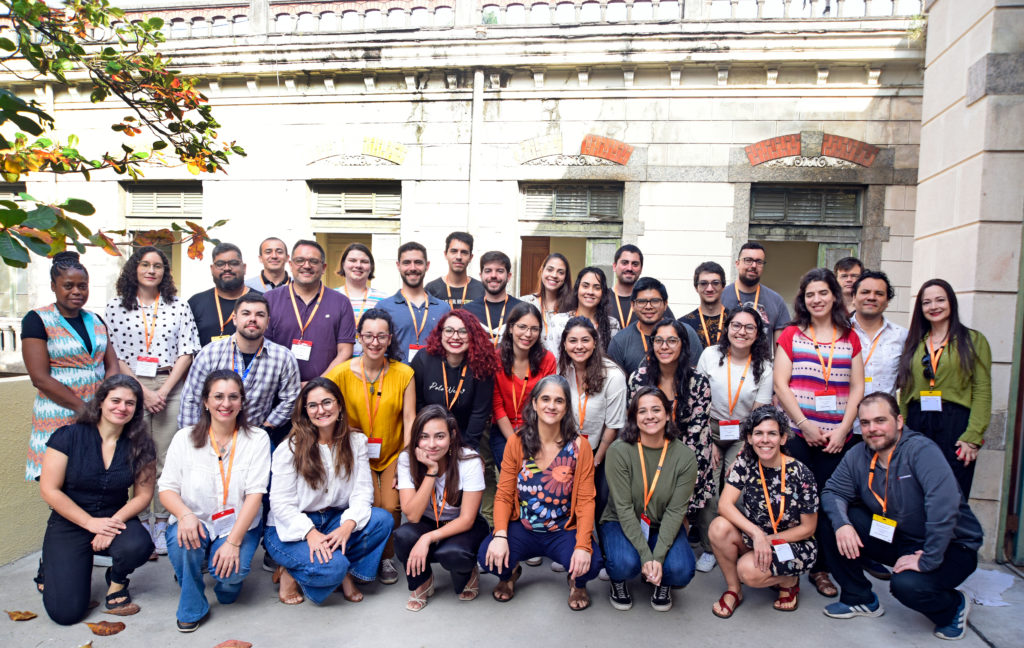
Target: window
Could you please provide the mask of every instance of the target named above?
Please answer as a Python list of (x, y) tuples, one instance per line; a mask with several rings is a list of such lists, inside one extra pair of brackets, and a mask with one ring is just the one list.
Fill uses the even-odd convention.
[(622, 187), (614, 185), (556, 185), (532, 184), (523, 186), (525, 205), (525, 221), (548, 221), (552, 220), (582, 222), (606, 222), (622, 223)]
[(132, 218), (201, 218), (203, 205), (201, 183), (186, 182), (162, 184), (152, 183), (124, 184), (127, 194), (127, 217)]
[(767, 223), (801, 225), (861, 226), (861, 188), (787, 187), (758, 187), (754, 186), (751, 196), (751, 224), (763, 224)]
[(401, 212), (401, 183), (328, 183), (309, 183), (315, 197), (315, 209), (314, 218), (335, 219), (364, 219), (369, 218), (398, 219)]
[[(25, 268), (16, 268), (0, 263), (0, 306), (0, 317), (20, 317), (31, 308), (29, 289), (29, 271)], [(0, 183), (0, 200), (18, 203), (22, 202), (19, 194), (26, 191), (25, 183)], [(0, 342), (0, 351), (6, 346), (6, 332), (1, 332), (3, 338)]]

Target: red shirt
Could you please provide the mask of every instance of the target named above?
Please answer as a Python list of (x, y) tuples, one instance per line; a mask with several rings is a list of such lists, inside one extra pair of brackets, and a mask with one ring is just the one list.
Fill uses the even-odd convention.
[(552, 353), (546, 352), (544, 357), (540, 364), (540, 370), (535, 374), (531, 372), (524, 388), (524, 381), (514, 375), (509, 376), (502, 369), (495, 374), (492, 410), (495, 423), (504, 416), (508, 418), (514, 431), (522, 424), (522, 413), (534, 387), (539, 380), (546, 376), (557, 373), (557, 363)]

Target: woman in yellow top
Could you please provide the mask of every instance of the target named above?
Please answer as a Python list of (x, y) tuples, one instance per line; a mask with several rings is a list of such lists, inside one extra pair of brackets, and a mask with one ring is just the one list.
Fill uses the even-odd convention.
[[(396, 528), (401, 524), (399, 493), (395, 487), (398, 455), (409, 442), (409, 432), (416, 414), (414, 372), (410, 367), (398, 361), (399, 351), (393, 332), (392, 317), (385, 311), (373, 307), (363, 314), (358, 324), (358, 336), (364, 354), (338, 365), (324, 376), (339, 386), (344, 398), (350, 425), (368, 436), (368, 450), (374, 490), (374, 505), (393, 513)], [(384, 585), (396, 583), (400, 574), (393, 561), (394, 554), (393, 541), (389, 539), (381, 560), (379, 578)]]

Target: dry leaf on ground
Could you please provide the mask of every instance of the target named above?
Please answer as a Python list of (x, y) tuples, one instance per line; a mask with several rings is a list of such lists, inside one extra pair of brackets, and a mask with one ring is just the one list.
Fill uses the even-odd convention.
[(121, 622), (101, 621), (97, 623), (85, 623), (95, 635), (102, 636), (108, 636), (116, 634), (122, 631), (126, 628), (125, 624)]
[(216, 645), (214, 648), (251, 648), (253, 644), (245, 641), (230, 639)]
[(16, 621), (24, 621), (32, 619), (37, 617), (37, 614), (30, 611), (11, 611), (5, 610), (11, 620)]

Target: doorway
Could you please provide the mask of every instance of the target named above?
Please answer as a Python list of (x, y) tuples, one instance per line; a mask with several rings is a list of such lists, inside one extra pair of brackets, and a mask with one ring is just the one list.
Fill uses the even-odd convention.
[(353, 243), (360, 243), (372, 250), (372, 234), (324, 233), (316, 233), (316, 240), (325, 250), (327, 260), (323, 280), (327, 287), (333, 289), (338, 289), (344, 284), (344, 280), (338, 273), (341, 256), (347, 246)]
[(792, 303), (799, 287), (800, 280), (806, 272), (818, 266), (819, 244), (815, 242), (797, 241), (762, 241), (767, 261), (762, 276), (761, 283), (779, 293), (792, 311)]
[(571, 274), (567, 279), (570, 283), (575, 282), (575, 273), (587, 265), (587, 238), (573, 237), (523, 236), (520, 259), (520, 285), (519, 292), (520, 296), (534, 293), (538, 287), (538, 275), (544, 261), (548, 255), (554, 252), (563, 254), (569, 262)]

